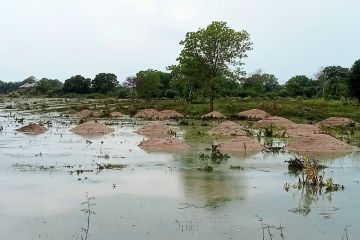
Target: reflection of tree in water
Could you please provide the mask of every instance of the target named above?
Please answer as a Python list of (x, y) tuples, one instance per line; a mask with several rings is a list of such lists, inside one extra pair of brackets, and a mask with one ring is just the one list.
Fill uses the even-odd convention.
[(210, 172), (206, 172), (197, 170), (198, 167), (201, 166), (202, 162), (199, 157), (199, 152), (189, 152), (181, 155), (175, 155), (174, 160), (177, 166), (180, 170), (179, 175), (184, 191), (184, 195), (189, 198), (189, 202), (201, 202), (202, 206), (213, 207), (217, 207), (225, 202), (235, 199), (242, 199), (246, 197), (247, 181), (241, 174), (237, 174), (238, 172), (230, 169), (226, 160), (214, 166), (214, 171)]

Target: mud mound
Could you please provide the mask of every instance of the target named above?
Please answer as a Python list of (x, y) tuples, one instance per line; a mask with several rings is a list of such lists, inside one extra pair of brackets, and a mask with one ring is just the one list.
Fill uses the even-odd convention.
[(238, 115), (242, 118), (248, 119), (251, 120), (261, 120), (270, 117), (270, 115), (266, 112), (262, 110), (256, 109), (252, 109), (250, 110), (244, 111), (239, 113)]
[(321, 129), (316, 126), (308, 124), (294, 124), (296, 125), (292, 125), (285, 129), (285, 136), (288, 137), (296, 137), (307, 136), (315, 134), (320, 134), (322, 133)]
[(287, 150), (303, 153), (349, 153), (353, 151), (353, 147), (335, 138), (325, 134), (315, 134), (313, 135), (305, 136), (295, 139), (287, 145)]
[(263, 150), (264, 148), (260, 143), (253, 139), (249, 137), (244, 136), (240, 136), (240, 137), (235, 138), (220, 144), (219, 143), (219, 147), (220, 151), (228, 153), (234, 153), (251, 152), (255, 152)]
[(154, 120), (159, 119), (160, 115), (160, 112), (155, 109), (146, 109), (142, 110), (138, 111), (138, 112), (135, 116), (135, 117), (140, 118), (150, 119)]
[(16, 131), (31, 134), (40, 134), (44, 133), (48, 130), (47, 128), (42, 126), (38, 124), (32, 123), (31, 123), (27, 125), (18, 129), (16, 129)]
[(138, 146), (143, 149), (147, 151), (154, 152), (168, 152), (181, 151), (185, 150), (190, 147), (184, 141), (172, 138), (164, 138), (166, 139), (160, 138), (153, 138), (151, 139), (142, 141)]
[(162, 119), (174, 119), (183, 118), (184, 116), (184, 115), (176, 111), (172, 110), (164, 110), (159, 113), (159, 118)]
[(171, 136), (171, 135), (174, 131), (169, 127), (159, 122), (155, 122), (147, 125), (138, 130), (137, 133), (143, 135), (150, 137), (156, 138), (167, 137)]
[(110, 133), (114, 131), (112, 128), (110, 128), (103, 124), (96, 122), (85, 122), (70, 130), (72, 132), (76, 134), (83, 135), (93, 135), (106, 134)]
[(221, 119), (226, 117), (221, 113), (217, 111), (213, 111), (209, 113), (202, 116), (203, 119)]
[(95, 117), (99, 117), (100, 115), (100, 113), (98, 112), (86, 109), (85, 109), (81, 111), (76, 113), (75, 115), (80, 118), (86, 118)]
[(275, 116), (271, 116), (271, 117), (266, 118), (257, 122), (256, 125), (256, 126), (261, 127), (270, 127), (272, 126), (278, 128), (286, 128), (292, 125), (295, 125), (295, 123), (288, 119), (280, 117)]
[(213, 135), (230, 136), (244, 136), (248, 135), (248, 134), (245, 129), (241, 126), (231, 121), (227, 121), (220, 123), (220, 124), (208, 132), (209, 135)]
[(318, 123), (317, 125), (321, 126), (325, 126), (329, 127), (334, 126), (334, 127), (341, 126), (346, 126), (352, 124), (356, 124), (356, 122), (351, 119), (347, 118), (339, 117), (331, 117), (329, 118), (324, 120)]
[(124, 116), (125, 115), (120, 112), (112, 112), (111, 115), (111, 117), (116, 118), (120, 118)]

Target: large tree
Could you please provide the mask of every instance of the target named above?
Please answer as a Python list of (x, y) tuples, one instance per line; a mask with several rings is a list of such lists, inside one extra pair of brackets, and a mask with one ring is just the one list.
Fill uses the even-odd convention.
[(84, 77), (80, 75), (76, 75), (66, 80), (65, 81), (63, 88), (63, 91), (66, 93), (72, 93), (85, 94), (90, 93), (91, 81), (91, 79), (87, 78)]
[(321, 83), (322, 92), (323, 96), (328, 98), (335, 99), (339, 99), (342, 97), (348, 97), (350, 89), (349, 88), (349, 83), (350, 71), (348, 68), (344, 68), (340, 66), (330, 66), (323, 68), (321, 72), (317, 74), (319, 83)]
[(249, 34), (245, 31), (237, 31), (228, 27), (226, 22), (220, 22), (217, 21), (213, 22), (205, 28), (201, 28), (197, 31), (187, 33), (185, 39), (179, 43), (183, 48), (177, 60), (179, 64), (178, 71), (183, 71), (183, 74), (188, 76), (192, 74), (196, 77), (200, 77), (203, 81), (203, 85), (210, 98), (210, 110), (214, 110), (214, 101), (219, 85), (218, 83), (224, 78), (236, 79), (243, 73), (241, 69), (243, 62), (243, 58), (247, 57), (247, 52), (252, 49)]
[(43, 78), (37, 82), (35, 88), (36, 92), (39, 94), (45, 95), (52, 96), (55, 94), (59, 94), (59, 92), (61, 92), (63, 85), (60, 81), (56, 79), (51, 79)]
[(317, 91), (318, 91), (317, 82), (311, 79), (304, 75), (297, 75), (288, 80), (285, 84), (285, 88), (286, 94), (287, 96), (296, 97), (301, 96), (310, 98), (316, 95)]
[(115, 74), (109, 73), (99, 73), (92, 81), (92, 87), (95, 92), (100, 93), (106, 94), (114, 90), (114, 89), (118, 84), (117, 77)]
[(141, 71), (136, 74), (136, 91), (139, 97), (149, 99), (149, 98), (153, 98), (160, 97), (162, 92), (161, 87), (162, 87), (161, 80), (162, 72), (156, 70), (150, 69), (145, 71)]
[(359, 58), (354, 64), (351, 69), (350, 82), (351, 92), (352, 96), (358, 99), (358, 105), (360, 105), (360, 60)]

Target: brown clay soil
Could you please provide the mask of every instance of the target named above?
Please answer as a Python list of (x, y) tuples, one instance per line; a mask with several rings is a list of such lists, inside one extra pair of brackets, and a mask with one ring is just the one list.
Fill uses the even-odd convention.
[(203, 119), (221, 119), (226, 117), (221, 113), (217, 111), (213, 111), (209, 113), (202, 116)]
[(230, 136), (247, 136), (248, 134), (248, 133), (245, 128), (234, 122), (230, 121), (226, 121), (221, 123), (220, 124), (212, 129), (213, 130), (208, 131), (208, 134), (211, 135)]
[(250, 110), (244, 111), (239, 113), (238, 115), (243, 118), (251, 120), (261, 120), (270, 117), (270, 114), (262, 110), (256, 109), (252, 109)]
[(174, 119), (183, 118), (184, 116), (184, 115), (176, 111), (172, 110), (164, 110), (159, 113), (159, 119)]
[(143, 135), (154, 138), (169, 137), (174, 131), (169, 127), (159, 122), (155, 122), (151, 123), (147, 124), (149, 125), (144, 126), (137, 131), (137, 133)]
[(296, 125), (292, 125), (285, 129), (285, 137), (296, 137), (307, 136), (315, 134), (320, 134), (322, 133), (321, 129), (316, 126), (308, 124), (294, 124)]
[(99, 117), (100, 115), (100, 113), (98, 112), (86, 109), (85, 109), (81, 111), (76, 113), (75, 115), (80, 118), (86, 118), (95, 117)]
[(261, 127), (270, 127), (272, 126), (276, 128), (286, 128), (290, 126), (295, 124), (295, 123), (288, 119), (280, 117), (275, 116), (271, 116), (271, 117), (266, 118), (257, 122), (256, 125), (256, 126)]
[(120, 118), (124, 116), (125, 115), (120, 112), (112, 112), (111, 115), (111, 117), (116, 118)]
[(144, 150), (151, 152), (168, 152), (181, 151), (185, 150), (189, 148), (189, 146), (185, 141), (176, 139), (174, 138), (152, 138), (148, 140), (143, 140), (138, 146)]
[(296, 138), (287, 145), (287, 150), (303, 153), (349, 153), (353, 151), (353, 147), (331, 136), (324, 134), (313, 134), (313, 135), (298, 137), (300, 138)]
[(70, 130), (72, 132), (76, 134), (83, 135), (95, 135), (106, 134), (110, 133), (114, 131), (112, 128), (106, 126), (106, 125), (96, 122), (85, 122)]
[(31, 123), (27, 125), (18, 129), (16, 129), (16, 131), (31, 134), (40, 134), (45, 133), (48, 129), (45, 127), (38, 124), (32, 123)]
[(227, 153), (236, 153), (251, 152), (255, 152), (263, 150), (264, 148), (259, 142), (249, 137), (245, 136), (240, 136), (227, 141), (223, 143), (219, 144), (219, 147), (220, 151)]
[(160, 113), (158, 110), (154, 109), (146, 109), (138, 111), (136, 115), (134, 116), (138, 118), (143, 118), (148, 119), (155, 120), (159, 119)]
[(331, 117), (322, 121), (317, 124), (319, 126), (324, 126), (328, 127), (335, 126), (333, 127), (340, 126), (346, 126), (350, 124), (356, 124), (356, 122), (351, 119), (347, 118), (339, 117)]

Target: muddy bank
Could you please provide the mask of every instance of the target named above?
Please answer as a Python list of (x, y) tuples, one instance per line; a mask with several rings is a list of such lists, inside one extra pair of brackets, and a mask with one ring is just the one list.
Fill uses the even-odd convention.
[(75, 115), (80, 118), (86, 118), (95, 117), (99, 117), (101, 114), (99, 112), (86, 109), (85, 109), (81, 111), (76, 113)]
[(317, 124), (318, 126), (331, 127), (338, 127), (352, 125), (356, 125), (357, 123), (351, 119), (342, 117), (331, 117), (322, 121)]
[(252, 120), (261, 120), (270, 117), (270, 114), (262, 110), (258, 109), (252, 109), (250, 110), (249, 110), (238, 113), (238, 116), (245, 119)]
[(165, 125), (160, 122), (154, 122), (152, 123), (147, 124), (149, 125), (144, 126), (135, 132), (139, 133), (138, 134), (154, 138), (157, 138), (170, 137), (170, 136), (175, 134), (176, 133), (174, 130), (169, 127)]
[(167, 110), (159, 111), (155, 109), (145, 109), (143, 110), (138, 111), (138, 113), (134, 117), (141, 118), (152, 120), (156, 120), (161, 119), (161, 120), (168, 119), (174, 119), (183, 118), (184, 116), (184, 115), (176, 111), (172, 110)]
[(173, 138), (154, 138), (147, 140), (143, 140), (138, 146), (142, 149), (151, 152), (172, 152), (183, 151), (189, 148), (189, 146), (185, 141)]
[(292, 138), (296, 137), (307, 136), (315, 134), (321, 134), (322, 132), (320, 128), (316, 126), (308, 124), (294, 124), (296, 125), (292, 125), (286, 128), (284, 135), (286, 137), (292, 137)]
[(114, 131), (112, 128), (106, 126), (106, 125), (96, 122), (85, 122), (70, 130), (68, 130), (72, 132), (79, 135), (99, 135), (106, 134), (110, 133)]
[(110, 116), (111, 114), (111, 117), (116, 118), (120, 118), (126, 116), (120, 112), (118, 112), (114, 111), (116, 112), (111, 112)]
[(233, 139), (227, 141), (218, 145), (221, 152), (227, 153), (231, 153), (258, 152), (263, 150), (264, 148), (259, 142), (249, 137), (245, 136), (240, 136)]
[(226, 121), (221, 123), (220, 124), (212, 129), (213, 130), (208, 131), (208, 134), (211, 135), (230, 136), (247, 136), (248, 134), (248, 133), (245, 128), (234, 122), (230, 121)]
[(211, 112), (206, 114), (202, 116), (202, 119), (224, 119), (225, 117), (226, 116), (221, 113), (217, 111), (213, 111)]
[(44, 133), (49, 130), (45, 127), (41, 125), (35, 123), (31, 123), (27, 125), (18, 129), (16, 129), (16, 131), (25, 133), (30, 134), (35, 134), (33, 135), (40, 134)]
[(268, 127), (282, 128), (286, 128), (292, 125), (295, 125), (295, 123), (288, 119), (280, 117), (275, 116), (271, 116), (271, 117), (266, 118), (257, 122), (255, 125), (257, 127), (267, 128)]
[(288, 150), (301, 153), (322, 153), (326, 154), (333, 153), (350, 153), (354, 151), (353, 147), (331, 136), (324, 134), (312, 134), (314, 135), (302, 136), (291, 141), (289, 143), (286, 147)]

